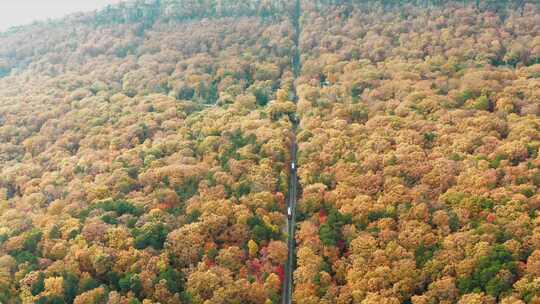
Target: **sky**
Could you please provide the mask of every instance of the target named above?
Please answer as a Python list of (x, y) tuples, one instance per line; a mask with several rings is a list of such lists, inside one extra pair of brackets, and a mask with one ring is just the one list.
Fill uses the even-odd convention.
[(109, 4), (119, 3), (122, 0), (0, 0), (0, 31), (4, 31), (13, 26), (24, 25), (37, 20), (43, 20), (60, 18), (71, 13), (89, 11), (91, 11), (102, 8)]

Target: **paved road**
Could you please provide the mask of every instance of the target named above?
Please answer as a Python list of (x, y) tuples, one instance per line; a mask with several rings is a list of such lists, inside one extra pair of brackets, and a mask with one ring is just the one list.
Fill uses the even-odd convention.
[[(292, 304), (293, 284), (293, 275), (296, 263), (295, 259), (296, 255), (295, 239), (296, 219), (296, 208), (298, 195), (297, 190), (298, 183), (297, 172), (298, 168), (297, 155), (296, 130), (299, 122), (298, 117), (294, 117), (293, 122), (293, 137), (291, 143), (291, 154), (290, 173), (288, 191), (287, 208), (291, 208), (291, 215), (288, 219), (287, 223), (288, 245), (288, 258), (285, 267), (285, 277), (283, 285), (282, 304)], [(295, 46), (293, 56), (291, 62), (294, 78), (297, 79), (300, 73), (301, 65), (301, 59), (299, 46), (300, 30), (300, 25), (299, 23), (301, 11), (300, 0), (296, 0), (292, 23), (295, 30), (293, 39)], [(296, 92), (296, 88), (293, 84), (293, 100), (296, 104), (298, 99)]]
[(291, 169), (288, 192), (287, 208), (291, 208), (292, 216), (288, 220), (287, 224), (288, 242), (288, 256), (287, 263), (285, 266), (285, 276), (283, 292), (283, 304), (292, 304), (293, 278), (293, 274), (295, 266), (295, 254), (296, 250), (295, 245), (295, 238), (296, 218), (295, 220), (297, 197), (297, 179), (296, 142), (294, 137), (291, 147), (291, 162), (295, 164), (295, 170)]

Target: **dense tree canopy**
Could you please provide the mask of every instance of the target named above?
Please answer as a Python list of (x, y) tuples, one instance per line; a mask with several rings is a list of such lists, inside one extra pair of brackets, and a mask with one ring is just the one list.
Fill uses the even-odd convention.
[[(201, 19), (195, 7), (181, 6), (183, 12), (173, 7), (179, 3), (163, 1), (164, 11), (154, 16), (154, 7), (135, 3), (108, 8), (94, 15), (73, 16), (50, 24), (37, 24), (15, 30), (2, 36), (0, 94), (0, 176), (0, 303), (143, 303), (275, 303), (279, 300), (286, 247), (282, 230), (285, 221), (284, 206), (291, 125), (285, 100), (276, 101), (280, 89), (286, 96), (292, 82), (290, 65), (291, 27), (286, 15), (280, 13), (271, 19), (247, 12), (236, 14), (218, 13), (211, 19)], [(235, 10), (238, 3), (223, 4), (227, 11)], [(209, 3), (192, 2), (203, 10)], [(115, 14), (127, 14), (125, 20)]]
[(0, 303), (103, 303), (118, 304), (279, 303), (288, 251), (286, 240), (286, 202), (293, 123), (300, 120), (296, 135), (301, 195), (297, 208), (296, 267), (294, 274), (295, 303), (536, 303), (540, 301), (540, 116), (540, 13), (538, 1), (385, 1), (335, 0), (301, 1), (300, 19), (295, 21), (295, 1), (267, 0), (149, 0), (135, 0), (97, 11), (16, 28), (0, 34)]
[(537, 275), (533, 275), (538, 247), (538, 217), (540, 160), (538, 154), (540, 143), (540, 65), (538, 47), (540, 32), (540, 11), (531, 3), (524, 3), (524, 11), (499, 3), (499, 11), (493, 10), (494, 3), (482, 2), (478, 5), (456, 2), (432, 9), (423, 5), (380, 6), (372, 2), (366, 4), (353, 1), (344, 6), (304, 0), (301, 42), (303, 69), (297, 84), (299, 97), (298, 112), (301, 119), (299, 134), (299, 174), (304, 193), (298, 208), (303, 219), (297, 237), (299, 245), (295, 295), (296, 303), (535, 303), (540, 293)]

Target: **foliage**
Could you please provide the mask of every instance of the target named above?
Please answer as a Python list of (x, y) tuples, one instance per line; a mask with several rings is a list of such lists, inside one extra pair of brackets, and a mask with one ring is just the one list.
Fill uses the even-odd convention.
[(266, 223), (258, 216), (253, 216), (246, 221), (251, 230), (254, 240), (258, 243), (271, 240), (279, 239), (280, 233)]
[(539, 227), (538, 210), (540, 178), (539, 137), (540, 14), (535, 1), (377, 1), (343, 0), (292, 1), (134, 0), (93, 12), (16, 28), (0, 34), (0, 300), (6, 303), (279, 303), (284, 279), (286, 202), (293, 137), (297, 142), (299, 197), (297, 220), (293, 302), (301, 303), (402, 303), (537, 302)]
[[(141, 215), (143, 211), (135, 206), (131, 203), (127, 201), (123, 200), (105, 200), (91, 205), (90, 207), (81, 212), (79, 216), (82, 218), (86, 218), (91, 211), (97, 209), (101, 209), (105, 211), (114, 211), (117, 216), (121, 216), (125, 214), (131, 214), (136, 216)], [(110, 218), (105, 218), (105, 221), (115, 221), (109, 217)]]
[(146, 248), (150, 246), (157, 250), (163, 249), (163, 245), (166, 239), (167, 235), (169, 231), (163, 224), (159, 223), (155, 224), (152, 224), (145, 226), (140, 229), (134, 229), (135, 244), (134, 244), (137, 249), (142, 249)]
[(334, 209), (330, 209), (328, 216), (325, 223), (320, 226), (319, 231), (319, 237), (321, 241), (324, 245), (331, 246), (336, 246), (338, 242), (342, 237), (341, 229), (343, 225), (351, 223), (351, 215), (343, 215), (338, 211)]
[[(462, 278), (457, 282), (461, 293), (466, 293), (476, 291), (483, 291), (497, 298), (502, 293), (510, 288), (514, 282), (514, 278), (517, 273), (517, 264), (509, 251), (503, 245), (496, 245), (488, 255), (480, 258), (475, 267), (474, 271), (470, 277)], [(510, 272), (512, 276), (511, 278), (502, 278), (498, 275), (505, 270)]]

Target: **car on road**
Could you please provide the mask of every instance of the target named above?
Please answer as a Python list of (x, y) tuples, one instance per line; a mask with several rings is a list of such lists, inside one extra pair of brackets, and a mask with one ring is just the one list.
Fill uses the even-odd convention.
[(295, 164), (295, 162), (292, 162), (291, 165), (291, 170), (293, 170), (294, 171), (296, 167)]
[(291, 207), (288, 207), (287, 212), (287, 216), (289, 220), (292, 218), (292, 214)]

